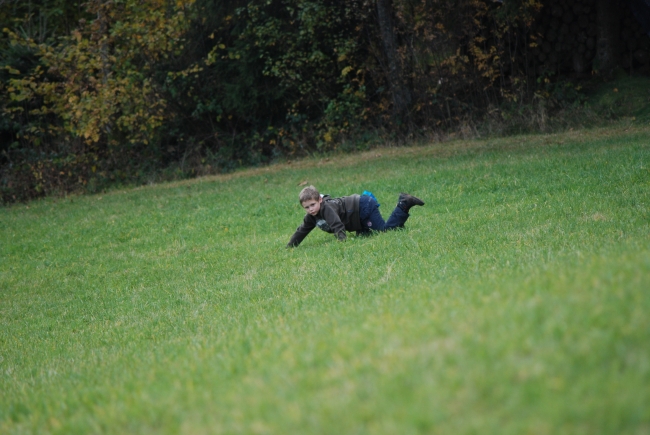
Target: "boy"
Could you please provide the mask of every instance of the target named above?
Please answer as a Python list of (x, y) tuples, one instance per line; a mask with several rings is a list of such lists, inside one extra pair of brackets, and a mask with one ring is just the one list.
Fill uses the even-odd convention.
[(382, 231), (403, 227), (409, 216), (408, 212), (412, 206), (423, 206), (424, 202), (417, 198), (405, 193), (399, 194), (398, 203), (386, 223), (378, 210), (379, 204), (373, 196), (356, 194), (339, 198), (332, 198), (328, 195), (322, 196), (314, 186), (307, 186), (300, 192), (299, 199), (302, 206), (307, 212), (302, 223), (290, 239), (287, 247), (297, 247), (316, 226), (322, 230), (335, 235), (339, 241), (346, 241), (346, 231), (355, 231), (359, 234), (369, 234), (371, 230)]

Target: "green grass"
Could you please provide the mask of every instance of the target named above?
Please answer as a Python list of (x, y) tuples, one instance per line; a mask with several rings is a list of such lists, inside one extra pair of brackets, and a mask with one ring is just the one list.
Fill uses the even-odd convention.
[(593, 109), (599, 115), (597, 118), (607, 117), (616, 119), (621, 118), (631, 118), (636, 121), (646, 123), (650, 122), (650, 78), (646, 76), (632, 76), (622, 73), (617, 77), (609, 81), (598, 83), (591, 89), (587, 90), (586, 95), (587, 105)]
[[(0, 209), (0, 428), (1, 434), (234, 434), (650, 434), (650, 127), (628, 127), (484, 141), (452, 142), (412, 148), (386, 149), (326, 160), (313, 159), (230, 175), (109, 193), (105, 195), (46, 200)], [(405, 230), (337, 243), (333, 236), (315, 230), (297, 249), (283, 247), (303, 217), (296, 197), (304, 180), (335, 196), (371, 189), (377, 195), (386, 218), (401, 190), (423, 197), (427, 206), (414, 209)]]

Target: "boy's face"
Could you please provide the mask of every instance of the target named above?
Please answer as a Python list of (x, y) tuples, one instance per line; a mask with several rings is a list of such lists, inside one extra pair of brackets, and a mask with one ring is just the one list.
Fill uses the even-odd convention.
[(309, 215), (315, 216), (319, 213), (321, 204), (322, 202), (322, 196), (321, 198), (315, 199), (308, 199), (308, 200), (301, 203), (303, 207)]

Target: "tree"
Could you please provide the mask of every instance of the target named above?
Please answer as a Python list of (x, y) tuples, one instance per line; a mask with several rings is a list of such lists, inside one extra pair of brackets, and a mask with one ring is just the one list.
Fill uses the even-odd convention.
[(392, 96), (393, 110), (393, 116), (398, 123), (408, 123), (412, 100), (410, 91), (405, 84), (403, 70), (400, 57), (398, 51), (393, 20), (393, 9), (391, 0), (376, 0), (377, 17), (386, 63), (386, 74)]
[(611, 74), (614, 69), (619, 66), (620, 40), (620, 16), (621, 4), (620, 0), (596, 0), (598, 33), (597, 38), (597, 70), (602, 74), (606, 76)]
[(35, 192), (47, 192), (86, 184), (94, 176), (118, 169), (122, 171), (129, 167), (142, 167), (159, 158), (157, 134), (165, 116), (166, 101), (155, 76), (162, 61), (178, 54), (182, 48), (182, 36), (187, 30), (184, 11), (194, 0), (171, 2), (165, 0), (91, 0), (86, 3), (86, 11), (89, 15), (70, 36), (60, 37), (56, 43), (49, 41), (40, 43), (29, 36), (8, 31), (12, 47), (21, 47), (36, 56), (37, 60), (25, 72), (7, 66), (13, 76), (6, 81), (9, 99), (3, 102), (4, 117), (19, 122), (15, 136), (20, 143), (14, 154), (21, 156), (22, 165), (14, 166), (15, 171), (24, 171), (22, 177), (29, 180)]

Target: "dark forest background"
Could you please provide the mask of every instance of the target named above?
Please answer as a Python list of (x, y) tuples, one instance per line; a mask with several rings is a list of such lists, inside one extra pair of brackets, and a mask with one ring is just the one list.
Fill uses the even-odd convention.
[(584, 89), (618, 75), (650, 75), (650, 5), (644, 0), (205, 0), (0, 0), (0, 21), (3, 32), (0, 44), (0, 195), (3, 203), (78, 191), (95, 192), (114, 186), (197, 176), (311, 154), (363, 149), (378, 143), (441, 138), (451, 135), (507, 134), (561, 128), (584, 101)]

